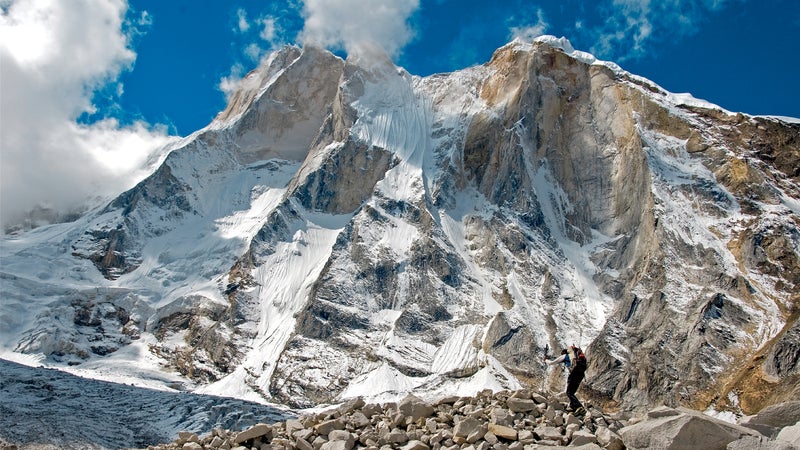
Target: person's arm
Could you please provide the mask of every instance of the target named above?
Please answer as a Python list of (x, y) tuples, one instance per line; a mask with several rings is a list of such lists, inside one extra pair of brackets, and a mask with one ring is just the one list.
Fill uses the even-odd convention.
[(545, 360), (547, 364), (552, 365), (556, 365), (561, 363), (564, 362), (565, 358), (566, 355), (561, 355), (561, 356), (551, 361)]

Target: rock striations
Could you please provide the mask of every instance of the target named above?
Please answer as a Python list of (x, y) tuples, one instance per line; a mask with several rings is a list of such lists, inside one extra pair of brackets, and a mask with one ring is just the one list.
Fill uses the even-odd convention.
[(783, 415), (783, 422), (798, 422), (797, 405), (783, 404), (774, 407), (779, 410), (753, 419), (762, 424), (761, 434), (749, 425), (735, 425), (690, 410), (661, 407), (652, 410), (643, 417), (631, 418), (623, 413), (607, 414), (593, 406), (582, 416), (567, 412), (565, 399), (531, 391), (493, 392), (486, 390), (473, 397), (446, 397), (430, 404), (410, 394), (397, 403), (367, 404), (360, 398), (350, 400), (334, 408), (271, 424), (261, 423), (239, 432), (217, 428), (203, 438), (194, 433), (182, 432), (174, 443), (150, 446), (149, 450), (200, 450), (204, 449), (245, 450), (342, 450), (361, 449), (384, 450), (530, 450), (566, 446), (570, 448), (619, 450), (626, 449), (732, 449), (792, 450), (800, 448), (800, 438), (795, 430), (800, 425), (784, 426), (773, 415)]
[(177, 143), (158, 170), (134, 188), (73, 222), (4, 238), (0, 312), (5, 350), (41, 356), (55, 364), (154, 370), (175, 374), (186, 389), (270, 401), (302, 409), (364, 395), (369, 401), (395, 401), (410, 392), (430, 396), (543, 387), (561, 380), (541, 363), (541, 355), (574, 343), (585, 348), (591, 360), (583, 393), (598, 404), (645, 411), (659, 404), (751, 414), (768, 405), (800, 397), (799, 335), (800, 266), (800, 123), (730, 113), (707, 103), (668, 93), (653, 83), (573, 49), (566, 40), (543, 36), (532, 42), (515, 41), (497, 50), (487, 64), (425, 78), (413, 76), (379, 53), (353, 53), (345, 60), (319, 48), (284, 47), (248, 76), (225, 110), (207, 127)]

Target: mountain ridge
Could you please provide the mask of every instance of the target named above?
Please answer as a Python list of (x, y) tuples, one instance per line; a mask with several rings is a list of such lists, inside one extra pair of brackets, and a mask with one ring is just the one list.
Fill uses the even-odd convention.
[[(547, 375), (537, 355), (572, 342), (585, 346), (592, 359), (586, 393), (636, 409), (659, 403), (748, 410), (780, 399), (764, 395), (778, 385), (787, 398), (796, 398), (796, 321), (800, 200), (797, 167), (800, 125), (735, 114), (682, 101), (650, 82), (574, 49), (564, 39), (543, 38), (531, 43), (515, 41), (499, 49), (488, 63), (449, 74), (415, 78), (386, 59), (367, 57), (342, 59), (320, 49), (288, 47), (273, 54), (263, 67), (250, 74), (214, 122), (178, 144), (155, 173), (101, 209), (70, 224), (4, 238), (3, 296), (14, 299), (3, 307), (4, 349), (42, 355), (57, 363), (96, 367), (130, 345), (155, 358), (149, 363), (199, 391), (281, 402), (302, 408), (362, 394), (391, 399), (413, 389), (436, 393), (518, 388), (531, 383), (560, 383)], [(38, 317), (14, 318), (13, 306), (32, 303)], [(23, 258), (56, 256), (59, 263), (27, 263)], [(762, 387), (751, 393), (737, 380), (757, 380)], [(50, 322), (54, 310), (73, 322)]]

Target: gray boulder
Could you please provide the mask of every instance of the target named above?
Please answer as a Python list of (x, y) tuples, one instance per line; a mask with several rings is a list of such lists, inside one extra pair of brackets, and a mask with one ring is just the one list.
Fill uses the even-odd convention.
[(600, 446), (608, 450), (622, 450), (624, 446), (622, 438), (616, 433), (605, 427), (599, 427), (596, 432), (597, 442)]
[(430, 450), (430, 447), (426, 444), (418, 440), (413, 440), (411, 441), (410, 441), (405, 445), (401, 447), (400, 446), (401, 450)]
[(271, 439), (272, 435), (272, 429), (269, 424), (259, 423), (248, 429), (241, 432), (237, 434), (234, 440), (234, 444), (240, 444), (256, 438), (261, 438), (263, 437), (267, 440)]
[(483, 426), (482, 422), (474, 418), (468, 417), (458, 422), (455, 426), (453, 430), (454, 436), (459, 437), (465, 438), (479, 430)]
[(561, 429), (559, 427), (541, 426), (536, 428), (533, 432), (535, 436), (538, 436), (540, 440), (549, 440), (560, 441), (563, 437)]
[(531, 399), (519, 398), (509, 398), (507, 401), (507, 405), (508, 409), (512, 412), (527, 412), (536, 409), (536, 405), (535, 401)]
[(351, 450), (353, 447), (349, 441), (341, 440), (337, 440), (335, 441), (330, 441), (323, 443), (319, 450)]
[(770, 437), (774, 437), (779, 433), (782, 428), (796, 424), (800, 419), (800, 401), (791, 401), (769, 406), (763, 409), (755, 415), (742, 418), (739, 422), (740, 425), (753, 429), (766, 436)]
[(791, 426), (786, 427), (781, 430), (778, 434), (776, 438), (777, 440), (787, 442), (796, 446), (800, 447), (800, 421)]
[(424, 418), (430, 417), (434, 413), (435, 409), (416, 396), (410, 394), (402, 400), (398, 406), (398, 409), (404, 416), (409, 417), (414, 421)]
[(745, 436), (728, 444), (727, 450), (800, 450), (800, 448), (787, 442), (772, 440), (763, 436)]
[(316, 433), (320, 435), (328, 435), (331, 431), (338, 430), (342, 430), (345, 428), (345, 424), (339, 419), (332, 419), (313, 426)]
[(681, 408), (674, 410), (677, 414), (662, 409), (656, 414), (658, 418), (646, 420), (621, 429), (620, 434), (626, 447), (631, 450), (656, 448), (665, 449), (696, 448), (724, 450), (732, 442), (744, 436), (759, 436), (753, 430), (716, 419), (695, 411)]
[(489, 418), (491, 423), (504, 426), (509, 426), (513, 425), (513, 421), (514, 417), (507, 409), (503, 408), (493, 408), (490, 413)]
[(583, 430), (579, 430), (574, 433), (570, 442), (570, 446), (582, 446), (588, 444), (596, 444), (597, 442), (596, 438), (594, 434), (588, 431)]

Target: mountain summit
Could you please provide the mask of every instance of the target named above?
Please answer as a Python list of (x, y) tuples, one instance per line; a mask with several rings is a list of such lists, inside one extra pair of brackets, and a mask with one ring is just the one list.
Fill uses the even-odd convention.
[(2, 349), (101, 376), (111, 372), (128, 374), (141, 382), (304, 407), (361, 396), (375, 400), (399, 398), (412, 391), (421, 396), (562, 385), (559, 377), (548, 377), (541, 356), (570, 344), (582, 345), (591, 359), (584, 394), (631, 409), (660, 404), (747, 411), (800, 395), (800, 325), (796, 324), (800, 305), (800, 124), (728, 112), (689, 97), (670, 94), (653, 83), (573, 49), (564, 38), (543, 37), (531, 42), (515, 41), (497, 50), (488, 63), (453, 73), (416, 78), (379, 55), (340, 58), (318, 47), (283, 47), (244, 80), (227, 107), (210, 125), (176, 144), (161, 166), (139, 185), (78, 220), (3, 238), (0, 277)]

